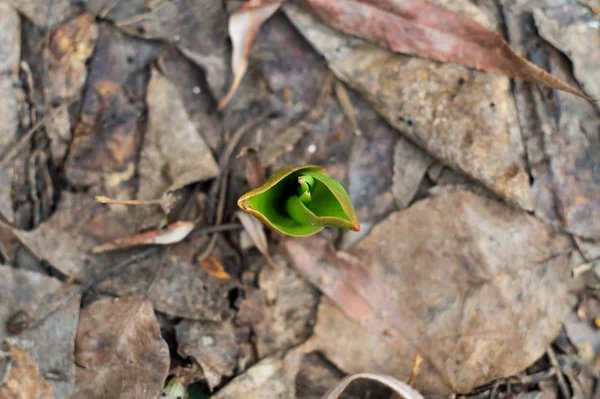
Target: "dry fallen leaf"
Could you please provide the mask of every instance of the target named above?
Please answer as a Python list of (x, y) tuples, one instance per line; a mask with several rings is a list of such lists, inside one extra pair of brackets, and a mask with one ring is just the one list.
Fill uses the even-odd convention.
[[(76, 330), (78, 324), (81, 294), (72, 295), (79, 287), (64, 284), (57, 280), (39, 273), (0, 265), (0, 342), (6, 338), (10, 339), (11, 335), (8, 331), (7, 321), (19, 312), (24, 312), (28, 315), (47, 315), (52, 309), (56, 311), (38, 324), (20, 333), (18, 337), (20, 341), (29, 341), (34, 345), (28, 351), (39, 368), (41, 376), (47, 376), (55, 396), (59, 398), (66, 398), (71, 397), (75, 376), (75, 366), (73, 360), (73, 354)], [(60, 302), (63, 306), (57, 310), (53, 305)], [(63, 298), (69, 300), (66, 304), (62, 302)]]
[(401, 397), (405, 399), (423, 399), (422, 395), (407, 384), (389, 376), (373, 374), (371, 373), (362, 373), (348, 376), (341, 381), (328, 392), (324, 395), (322, 399), (339, 399), (349, 385), (358, 380), (365, 379), (375, 381), (390, 388)]
[(211, 276), (217, 279), (230, 280), (231, 276), (225, 271), (223, 266), (221, 262), (213, 256), (210, 256), (200, 261), (200, 265), (203, 270)]
[[(426, 59), (397, 54), (330, 28), (304, 9), (289, 3), (282, 8), (306, 39), (327, 59), (329, 66), (336, 76), (360, 93), (390, 124), (416, 144), (446, 165), (460, 171), (477, 180), (502, 197), (528, 210), (533, 208), (528, 175), (525, 166), (522, 143), (509, 79), (501, 76), (473, 70), (454, 64), (443, 64)], [(452, 3), (454, 7), (469, 10), (471, 16), (481, 18), (481, 11), (467, 0), (458, 0)]]
[(52, 387), (48, 381), (43, 378), (40, 374), (37, 366), (28, 353), (20, 349), (16, 346), (9, 343), (3, 347), (0, 345), (0, 354), (4, 360), (10, 362), (10, 368), (4, 368), (6, 374), (2, 376), (2, 381), (0, 384), (0, 397), (7, 399), (54, 399), (55, 397)]
[(268, 250), (268, 246), (263, 224), (251, 215), (242, 211), (236, 211), (234, 217), (238, 218), (247, 233), (249, 237), (256, 247), (265, 258), (270, 266), (277, 267), (270, 256)]
[[(260, 289), (253, 292), (241, 302), (239, 311), (236, 317), (236, 324), (243, 325), (251, 325), (255, 335), (255, 347), (259, 358), (264, 358), (276, 352), (287, 350), (305, 340), (311, 333), (311, 326), (315, 319), (315, 311), (319, 298), (318, 292), (307, 282), (286, 266), (275, 269), (263, 266), (259, 276), (258, 283)], [(279, 264), (284, 265), (283, 259), (276, 258)]]
[(231, 62), (233, 74), (233, 81), (228, 92), (218, 105), (219, 110), (223, 111), (239, 86), (248, 66), (248, 59), (251, 46), (254, 41), (262, 24), (277, 11), (283, 2), (283, 0), (249, 0), (237, 11), (230, 16), (229, 23), (229, 35), (232, 43), (233, 51)]
[(589, 98), (578, 89), (555, 77), (515, 53), (498, 33), (491, 31), (464, 15), (422, 0), (391, 1), (387, 0), (305, 0), (311, 9), (330, 25), (346, 33), (366, 39), (395, 52), (418, 56), (443, 62), (450, 62), (490, 72), (499, 73), (518, 79), (528, 80), (571, 93), (581, 97)]
[(178, 345), (178, 352), (181, 356), (186, 357), (191, 356), (201, 367), (207, 382), (211, 390), (218, 386), (221, 382), (222, 377), (232, 375), (235, 369), (237, 362), (238, 349), (236, 341), (235, 331), (230, 321), (219, 323), (204, 321), (196, 321), (184, 320), (175, 327)]
[(359, 243), (353, 252), (361, 258), (344, 253), (331, 251), (323, 239), (285, 240), (284, 247), (297, 269), (331, 298), (350, 318), (393, 347), (406, 370), (411, 370), (416, 354), (424, 357), (424, 368), (417, 378), (416, 387), (422, 392), (435, 393), (443, 382), (447, 391), (468, 392), (474, 387), (521, 371), (542, 356), (559, 330), (567, 309), (566, 297), (567, 255), (571, 248), (568, 238), (554, 235), (545, 225), (532, 217), (496, 201), (480, 197), (468, 192), (457, 192), (420, 201), (405, 211), (394, 213), (374, 228), (369, 236)]
[(12, 5), (14, 8), (24, 15), (35, 24), (44, 29), (53, 29), (62, 22), (69, 19), (80, 11), (80, 6), (69, 0), (53, 0), (49, 2), (33, 0), (8, 0), (8, 4)]
[(94, 253), (102, 252), (117, 249), (121, 249), (134, 246), (151, 245), (167, 245), (177, 243), (185, 239), (196, 226), (196, 222), (183, 221), (179, 221), (170, 224), (164, 229), (151, 230), (146, 232), (114, 240), (108, 243), (102, 244), (92, 249)]
[(170, 360), (168, 346), (161, 336), (160, 329), (150, 302), (134, 297), (101, 299), (82, 309), (76, 340), (75, 359), (78, 366), (74, 397), (98, 398), (157, 397), (164, 385), (168, 372)]

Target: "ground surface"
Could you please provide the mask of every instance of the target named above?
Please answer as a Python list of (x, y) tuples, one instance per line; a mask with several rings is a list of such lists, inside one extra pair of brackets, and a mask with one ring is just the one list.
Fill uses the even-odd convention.
[[(223, 112), (216, 109), (232, 81), (228, 18), (242, 3), (218, 0), (52, 1), (0, 0), (0, 352), (0, 398), (111, 398), (156, 397), (163, 392), (177, 398), (189, 384), (190, 397), (318, 399), (347, 374), (370, 372), (410, 380), (422, 394), (586, 398), (600, 395), (600, 105), (573, 95), (461, 66), (391, 52), (333, 29), (304, 7), (289, 1), (262, 26), (249, 54), (249, 66), (243, 81)], [(592, 0), (442, 0), (435, 2), (465, 14), (487, 28), (501, 33), (518, 53), (594, 98), (600, 98), (600, 4)], [(346, 187), (362, 224), (360, 234), (329, 228), (308, 239), (293, 239), (269, 230), (238, 213), (237, 198), (287, 164), (320, 164)], [(375, 383), (360, 383), (343, 397), (391, 398), (394, 394)], [(94, 196), (151, 202), (140, 205), (102, 204)]]

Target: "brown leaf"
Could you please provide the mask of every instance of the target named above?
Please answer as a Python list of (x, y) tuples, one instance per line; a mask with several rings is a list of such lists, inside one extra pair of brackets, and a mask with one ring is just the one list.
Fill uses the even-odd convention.
[(9, 189), (12, 185), (13, 178), (10, 172), (10, 168), (13, 164), (12, 160), (3, 160), (17, 140), (19, 124), (19, 107), (17, 86), (19, 78), (19, 69), (21, 42), (21, 28), (19, 16), (6, 2), (1, 2), (0, 7), (0, 28), (3, 38), (0, 42), (0, 92), (4, 94), (0, 98), (0, 187), (4, 187), (0, 192), (0, 214), (10, 223), (14, 223), (13, 206), (13, 200)]
[(254, 365), (243, 374), (235, 378), (210, 398), (215, 399), (236, 399), (240, 398), (249, 399), (280, 398), (293, 398), (296, 390), (294, 382), (303, 356), (297, 353), (290, 353), (283, 358), (276, 356), (267, 358)]
[(413, 199), (425, 174), (432, 163), (435, 162), (431, 157), (408, 140), (404, 138), (398, 141), (394, 149), (394, 178), (392, 190), (396, 204), (402, 209), (407, 207)]
[(204, 271), (214, 278), (224, 280), (230, 280), (231, 276), (225, 271), (223, 266), (221, 262), (213, 256), (209, 256), (201, 261), (200, 265)]
[(146, 81), (140, 73), (156, 55), (157, 44), (138, 40), (122, 34), (109, 25), (103, 24), (101, 28), (91, 64), (82, 105), (80, 118), (74, 128), (73, 139), (65, 167), (65, 173), (68, 180), (76, 186), (91, 186), (103, 184), (103, 194), (113, 198), (130, 199), (134, 191), (131, 182), (136, 172), (137, 152), (141, 139), (144, 116), (144, 97)]
[[(82, 95), (81, 91), (86, 81), (88, 71), (86, 63), (93, 53), (98, 35), (99, 30), (93, 15), (85, 13), (68, 21), (52, 32), (46, 53), (48, 60), (48, 103), (62, 103), (76, 99)], [(50, 139), (50, 148), (53, 160), (57, 165), (61, 165), (66, 154), (72, 137), (71, 124), (71, 118), (66, 106), (55, 117), (50, 119), (46, 125), (45, 130)]]
[[(260, 290), (256, 290), (241, 302), (239, 311), (236, 318), (236, 323), (240, 325), (250, 324), (255, 334), (255, 346), (259, 358), (264, 358), (276, 352), (288, 350), (304, 341), (311, 333), (311, 327), (316, 315), (315, 309), (319, 299), (319, 294), (312, 286), (287, 267), (281, 267), (276, 269), (264, 267), (260, 273), (258, 283)], [(277, 259), (278, 264), (284, 264), (282, 259)]]
[(70, 18), (81, 10), (76, 4), (69, 0), (55, 0), (48, 2), (33, 0), (9, 0), (8, 3), (38, 26), (45, 29), (52, 29), (64, 21)]
[(240, 9), (231, 15), (228, 23), (229, 29), (229, 35), (232, 43), (233, 51), (231, 62), (233, 74), (233, 81), (228, 92), (218, 105), (218, 110), (224, 110), (237, 89), (245, 73), (248, 66), (248, 58), (251, 46), (255, 39), (262, 24), (277, 11), (283, 2), (283, 0), (248, 0)]
[(52, 387), (48, 381), (43, 378), (40, 374), (37, 366), (28, 353), (23, 351), (15, 346), (8, 344), (8, 350), (4, 356), (10, 361), (11, 366), (6, 375), (3, 375), (3, 380), (0, 386), (0, 397), (7, 399), (54, 399), (55, 397)]
[[(56, 376), (48, 379), (57, 398), (64, 398), (71, 397), (75, 376), (75, 366), (72, 356), (79, 317), (81, 295), (77, 294), (73, 295), (79, 287), (64, 284), (57, 280), (38, 273), (0, 265), (0, 341), (11, 336), (7, 329), (7, 322), (18, 312), (24, 312), (28, 315), (46, 315), (51, 311), (55, 312), (38, 324), (22, 332), (19, 336), (20, 341), (34, 343), (29, 352), (33, 361), (39, 368), (39, 375), (44, 376)], [(62, 307), (57, 310), (56, 305), (60, 303)]]
[(194, 321), (184, 320), (175, 327), (178, 345), (178, 352), (181, 356), (186, 357), (191, 356), (201, 367), (207, 382), (211, 390), (220, 384), (223, 376), (231, 376), (236, 366), (238, 350), (234, 328), (230, 322), (217, 323), (204, 321)]
[(511, 375), (527, 367), (542, 355), (559, 330), (566, 311), (567, 254), (571, 244), (566, 237), (556, 236), (543, 224), (530, 216), (513, 210), (498, 202), (482, 198), (467, 192), (457, 192), (421, 201), (404, 211), (393, 214), (374, 228), (369, 236), (358, 244), (355, 251), (363, 260), (344, 253), (331, 251), (322, 239), (286, 241), (284, 247), (296, 267), (313, 283), (326, 293), (349, 317), (395, 349), (406, 370), (411, 370), (417, 354), (425, 359), (424, 368), (417, 378), (415, 387), (423, 392), (440, 391), (439, 382), (444, 382), (447, 390), (464, 392), (499, 377)]
[(243, 156), (245, 160), (246, 164), (246, 180), (250, 188), (253, 189), (257, 188), (263, 185), (267, 180), (265, 167), (262, 163), (257, 150), (251, 147), (245, 146), (240, 152), (237, 157)]
[(207, 76), (207, 82), (215, 98), (220, 98), (225, 94), (227, 75), (231, 72), (225, 67), (228, 57), (227, 28), (227, 14), (222, 0), (205, 0), (191, 4), (184, 1), (173, 1), (133, 0), (116, 2), (112, 0), (89, 0), (85, 2), (86, 8), (103, 19), (110, 20), (121, 30), (133, 36), (141, 37), (145, 39), (161, 39), (173, 45), (205, 71)]
[(177, 243), (186, 238), (191, 231), (195, 228), (196, 224), (195, 222), (179, 221), (170, 224), (164, 229), (151, 230), (146, 232), (122, 238), (120, 238), (108, 243), (100, 245), (91, 250), (96, 253), (112, 250), (144, 245), (167, 245)]
[(169, 352), (167, 344), (161, 337), (159, 325), (155, 318), (151, 303), (134, 297), (126, 298), (106, 298), (93, 303), (81, 311), (81, 318), (77, 333), (75, 359), (78, 365), (75, 397), (98, 398), (117, 397), (156, 397), (161, 391), (167, 376), (169, 365)]
[(362, 2), (350, 0), (305, 0), (310, 6), (324, 21), (343, 32), (363, 38), (396, 52), (418, 56), (443, 62), (450, 62), (491, 72), (504, 74), (513, 78), (521, 79), (543, 84), (556, 89), (563, 90), (584, 98), (591, 99), (578, 89), (556, 78), (512, 51), (500, 35), (487, 29), (464, 15), (422, 0), (397, 1), (383, 0), (362, 0)]
[[(425, 59), (396, 54), (332, 29), (321, 23), (309, 13), (290, 3), (284, 5), (283, 9), (303, 35), (327, 60), (332, 72), (367, 99), (386, 121), (419, 146), (446, 165), (460, 171), (477, 180), (502, 197), (529, 210), (534, 208), (523, 156), (523, 149), (509, 79), (502, 76), (467, 69), (456, 64), (443, 64)], [(468, 1), (452, 2), (457, 8), (469, 6), (473, 16), (481, 16), (481, 12)]]
[(600, 82), (593, 77), (600, 75), (600, 35), (598, 35), (598, 16), (583, 3), (572, 2), (561, 7), (554, 7), (532, 8), (534, 19), (540, 35), (563, 53), (567, 55), (572, 62), (573, 72), (583, 91), (595, 98), (600, 98)]

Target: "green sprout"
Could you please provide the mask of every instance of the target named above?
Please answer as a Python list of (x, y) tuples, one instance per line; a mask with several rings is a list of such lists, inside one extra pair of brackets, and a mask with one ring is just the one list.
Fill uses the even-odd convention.
[(241, 196), (238, 201), (238, 206), (272, 228), (291, 236), (303, 237), (315, 234), (327, 226), (339, 227), (359, 231), (360, 225), (353, 206), (347, 193), (341, 184), (327, 174), (324, 169), (318, 166), (300, 166), (294, 165), (279, 169), (264, 185)]

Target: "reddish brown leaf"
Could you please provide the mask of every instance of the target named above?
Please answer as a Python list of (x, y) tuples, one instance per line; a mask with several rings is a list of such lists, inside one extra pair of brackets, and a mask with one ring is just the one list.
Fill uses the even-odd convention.
[(229, 33), (231, 40), (233, 49), (232, 60), (232, 68), (234, 75), (232, 84), (229, 91), (219, 104), (219, 110), (223, 110), (232, 97), (239, 85), (244, 75), (248, 65), (248, 57), (250, 49), (262, 24), (281, 6), (284, 0), (250, 0), (237, 11), (231, 15), (229, 22)]
[(337, 29), (349, 34), (363, 38), (399, 53), (415, 55), (443, 62), (450, 62), (490, 72), (505, 74), (513, 78), (531, 81), (590, 99), (578, 89), (556, 78), (514, 52), (499, 34), (486, 29), (476, 22), (463, 15), (421, 0), (365, 0), (361, 2), (350, 0), (305, 0), (322, 19)]
[(230, 280), (231, 276), (225, 271), (223, 266), (221, 262), (217, 259), (211, 256), (200, 262), (200, 265), (204, 271), (208, 273), (211, 276), (217, 279)]
[(168, 225), (166, 229), (156, 229), (126, 237), (117, 239), (108, 243), (97, 246), (92, 251), (96, 253), (111, 250), (143, 245), (167, 245), (179, 242), (186, 238), (196, 225), (196, 222), (184, 221), (179, 221)]

